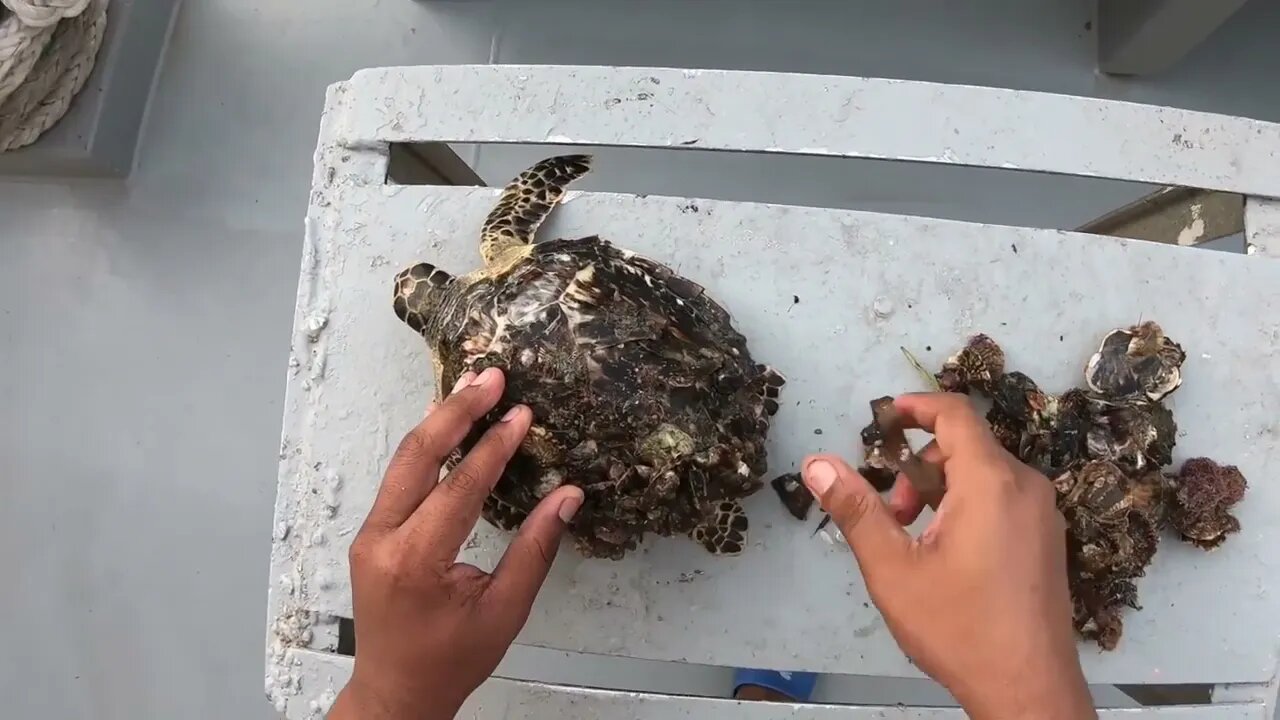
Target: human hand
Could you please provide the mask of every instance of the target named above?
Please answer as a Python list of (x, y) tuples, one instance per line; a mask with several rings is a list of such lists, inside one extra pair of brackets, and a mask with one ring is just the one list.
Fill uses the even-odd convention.
[(391, 460), (370, 513), (350, 548), (355, 628), (357, 645), (353, 676), (335, 703), (330, 719), (388, 720), (452, 718), (466, 698), (492, 673), (527, 620), (531, 606), (552, 565), (564, 527), (584, 499), (580, 489), (566, 485), (549, 494), (530, 514), (491, 576), (472, 565), (455, 562), (459, 549), (478, 519), (484, 500), (529, 429), (532, 413), (519, 405), (488, 430), (462, 462), (439, 482), (441, 464), (471, 430), (473, 423), (494, 407), (503, 393), (505, 379), (496, 368), (479, 374), (465, 373), (449, 396), (403, 439)]
[(901, 526), (912, 522), (923, 508), (919, 497), (900, 474), (887, 506), (864, 478), (838, 458), (824, 455), (806, 459), (803, 476), (806, 484), (843, 532), (855, 554), (871, 597), (903, 651), (924, 671), (949, 689), (974, 720), (1077, 720), (1096, 717), (1079, 662), (1071, 619), (1071, 602), (1067, 585), (1065, 523), (1057, 510), (1052, 483), (1003, 449), (966, 397), (957, 393), (909, 394), (894, 401), (909, 426), (932, 432), (936, 438), (920, 454), (922, 460), (942, 467), (947, 489), (932, 521), (919, 538), (913, 539)]

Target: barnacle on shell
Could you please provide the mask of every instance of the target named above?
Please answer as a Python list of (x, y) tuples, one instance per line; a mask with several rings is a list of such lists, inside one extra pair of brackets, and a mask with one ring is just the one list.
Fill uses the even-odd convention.
[(1221, 465), (1207, 458), (1200, 457), (1186, 460), (1176, 477), (1176, 490), (1171, 520), (1173, 527), (1185, 540), (1205, 549), (1213, 549), (1222, 543), (1228, 535), (1240, 530), (1239, 522), (1228, 510), (1242, 499), (1248, 483), (1236, 466)]

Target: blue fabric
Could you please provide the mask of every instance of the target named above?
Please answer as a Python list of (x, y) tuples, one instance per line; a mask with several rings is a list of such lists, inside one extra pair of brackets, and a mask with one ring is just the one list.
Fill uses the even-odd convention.
[(796, 701), (807, 701), (811, 698), (817, 682), (816, 673), (802, 672), (777, 671), (743, 668), (735, 669), (734, 680), (734, 695), (743, 685), (753, 685), (766, 688), (786, 695)]

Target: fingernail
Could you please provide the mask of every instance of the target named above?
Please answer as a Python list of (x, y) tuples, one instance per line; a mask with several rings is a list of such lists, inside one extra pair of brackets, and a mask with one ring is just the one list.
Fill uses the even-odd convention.
[(495, 368), (491, 367), (487, 368), (472, 380), (471, 385), (479, 387), (484, 385), (496, 378), (499, 371)]
[(557, 514), (563, 523), (569, 523), (579, 510), (583, 502), (583, 497), (580, 493), (575, 493), (564, 499), (559, 506), (557, 510)]
[(450, 394), (455, 394), (472, 383), (476, 378), (476, 373), (468, 371), (459, 377), (452, 389)]
[(935, 513), (929, 524), (920, 536), (920, 542), (923, 544), (931, 544), (936, 542), (939, 531), (939, 527), (943, 512), (941, 507)]
[(805, 467), (803, 477), (805, 484), (814, 496), (821, 499), (834, 483), (837, 477), (837, 471), (832, 464), (824, 460), (815, 460)]
[(521, 406), (518, 405), (511, 408), (501, 417), (500, 422), (508, 422), (515, 419), (521, 411)]

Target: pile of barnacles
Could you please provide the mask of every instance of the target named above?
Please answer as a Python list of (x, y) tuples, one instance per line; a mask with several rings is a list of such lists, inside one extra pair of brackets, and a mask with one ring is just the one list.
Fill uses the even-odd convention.
[[(1241, 527), (1228, 510), (1242, 499), (1248, 483), (1238, 469), (1203, 457), (1186, 460), (1177, 474), (1164, 471), (1172, 462), (1177, 426), (1163, 400), (1179, 387), (1185, 352), (1152, 321), (1108, 333), (1085, 367), (1085, 386), (1058, 395), (1047, 393), (1022, 372), (1006, 372), (1004, 351), (987, 335), (977, 334), (930, 379), (937, 390), (983, 395), (993, 403), (986, 417), (997, 439), (1007, 450), (1051, 480), (1068, 527), (1068, 575), (1076, 631), (1108, 651), (1116, 647), (1121, 636), (1123, 608), (1139, 609), (1135, 580), (1143, 576), (1156, 551), (1161, 531), (1170, 526), (1183, 540), (1210, 551)], [(890, 397), (871, 401), (873, 421), (861, 431), (865, 456), (859, 471), (881, 493), (891, 488), (899, 471), (906, 476), (925, 502), (936, 509), (945, 489), (936, 469), (919, 460), (910, 447)], [(793, 516), (804, 520), (813, 501), (795, 472), (775, 479), (772, 485)], [(820, 531), (831, 518), (827, 515), (818, 527)]]
[[(1045, 392), (1022, 372), (1006, 372), (1004, 352), (988, 335), (974, 335), (934, 378), (942, 391), (978, 393), (993, 402), (987, 418), (997, 439), (1012, 453), (1050, 478), (1057, 492), (1058, 504), (1068, 523), (1069, 579), (1076, 631), (1108, 650), (1116, 648), (1122, 632), (1122, 609), (1138, 607), (1135, 579), (1141, 577), (1155, 554), (1161, 529), (1171, 527), (1182, 539), (1207, 550), (1215, 548), (1241, 527), (1228, 510), (1242, 498), (1247, 484), (1239, 469), (1204, 458), (1188, 459), (1176, 474), (1163, 471), (1171, 463), (1177, 428), (1172, 414), (1162, 401), (1179, 387), (1185, 352), (1152, 321), (1108, 333), (1084, 370), (1086, 388), (1076, 388), (1056, 396)], [(876, 459), (880, 450), (869, 446), (868, 461)]]

